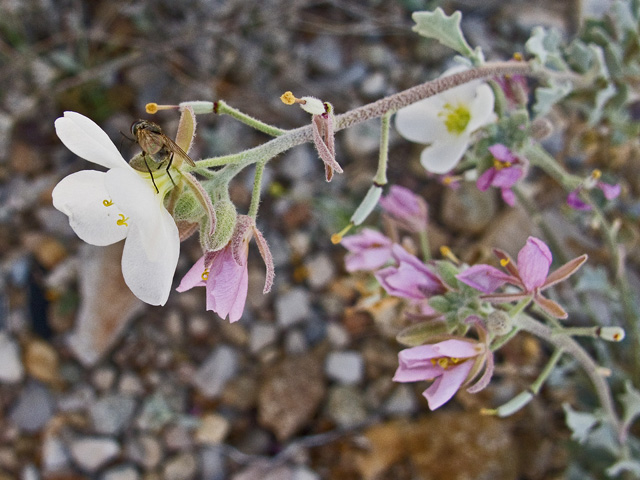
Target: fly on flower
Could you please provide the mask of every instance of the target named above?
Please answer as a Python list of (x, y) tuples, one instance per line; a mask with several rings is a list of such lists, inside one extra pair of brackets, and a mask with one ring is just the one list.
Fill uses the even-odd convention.
[[(159, 193), (152, 172), (158, 170), (167, 162), (165, 170), (174, 184), (169, 170), (173, 163), (176, 154), (180, 159), (176, 167), (179, 167), (183, 159), (191, 166), (195, 167), (195, 163), (181, 147), (163, 133), (161, 127), (153, 122), (145, 120), (136, 120), (131, 127), (131, 132), (143, 151), (141, 156), (134, 157), (130, 162), (131, 166), (138, 171), (147, 172), (151, 175), (151, 179), (158, 194)], [(151, 160), (153, 168), (149, 165), (148, 160)]]

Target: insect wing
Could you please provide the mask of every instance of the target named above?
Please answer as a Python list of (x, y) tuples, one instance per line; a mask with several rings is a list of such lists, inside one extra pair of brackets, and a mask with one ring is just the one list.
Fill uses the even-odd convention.
[(157, 133), (145, 128), (140, 128), (137, 132), (137, 140), (139, 144), (143, 151), (150, 154), (155, 154), (161, 150), (165, 144), (164, 138), (168, 138), (161, 133)]
[(167, 149), (183, 158), (190, 166), (195, 167), (196, 165), (195, 163), (183, 149), (167, 136), (163, 134), (162, 136), (164, 140), (164, 144), (167, 148)]

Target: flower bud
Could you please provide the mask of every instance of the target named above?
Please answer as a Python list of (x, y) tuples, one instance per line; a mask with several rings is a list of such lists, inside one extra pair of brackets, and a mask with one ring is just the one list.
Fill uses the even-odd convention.
[(488, 415), (494, 415), (500, 417), (506, 417), (511, 415), (515, 413), (521, 409), (529, 403), (534, 397), (533, 393), (527, 390), (520, 393), (506, 403), (496, 409), (486, 410), (482, 410), (481, 414), (482, 413)]
[(625, 337), (625, 330), (620, 327), (612, 326), (605, 326), (607, 327), (602, 327), (597, 330), (597, 335), (601, 338), (606, 341), (617, 342), (622, 341)]
[(442, 321), (431, 320), (429, 321), (423, 322), (407, 327), (397, 334), (396, 339), (399, 343), (409, 347), (421, 345), (427, 343), (434, 338), (439, 337), (448, 333), (448, 328), (446, 323)]
[(324, 104), (320, 99), (313, 97), (307, 96), (301, 98), (300, 105), (302, 109), (309, 113), (313, 115), (320, 115), (325, 113), (326, 109)]
[(205, 215), (204, 209), (192, 191), (188, 189), (185, 189), (177, 201), (173, 211), (173, 216), (176, 221), (197, 222)]
[[(207, 228), (201, 229), (201, 242), (203, 246), (203, 250), (213, 252), (217, 251), (225, 247), (229, 242), (233, 234), (237, 220), (237, 214), (235, 206), (230, 200), (226, 199), (215, 201), (214, 208), (216, 216), (216, 228), (212, 236), (205, 234)], [(203, 224), (201, 227), (205, 227)]]
[(183, 102), (178, 105), (181, 111), (188, 107), (192, 107), (194, 114), (200, 114), (213, 113), (214, 109), (214, 102), (206, 101), (186, 101), (188, 102)]
[(382, 192), (382, 188), (376, 185), (372, 185), (361, 203), (353, 214), (350, 220), (355, 226), (360, 225), (368, 216), (378, 203)]
[(512, 320), (506, 312), (500, 310), (496, 310), (491, 313), (486, 320), (486, 325), (489, 332), (494, 335), (499, 336), (505, 335), (512, 330)]
[(532, 122), (531, 127), (530, 133), (533, 138), (539, 141), (543, 140), (548, 137), (553, 133), (553, 125), (549, 119), (541, 117), (536, 119)]

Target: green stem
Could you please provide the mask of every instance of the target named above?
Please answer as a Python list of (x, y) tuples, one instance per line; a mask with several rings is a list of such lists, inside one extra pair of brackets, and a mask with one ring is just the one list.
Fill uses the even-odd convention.
[(286, 133), (286, 130), (281, 129), (271, 125), (267, 124), (228, 105), (222, 99), (216, 102), (214, 109), (215, 113), (222, 115), (224, 114), (228, 115), (253, 128), (269, 135), (276, 137)]
[(523, 150), (523, 155), (529, 160), (532, 165), (537, 166), (563, 186), (564, 190), (571, 191), (579, 187), (582, 181), (579, 177), (570, 174), (550, 155), (538, 144), (528, 144)]
[(547, 363), (545, 367), (539, 375), (537, 379), (531, 384), (530, 389), (536, 396), (539, 393), (540, 389), (555, 367), (564, 353), (563, 348), (556, 348), (556, 349)]
[(252, 194), (250, 206), (248, 214), (252, 219), (256, 219), (260, 201), (260, 194), (263, 174), (266, 163), (266, 160), (261, 160), (263, 161), (258, 162), (256, 166), (253, 189)]
[(429, 240), (428, 235), (426, 230), (422, 230), (418, 233), (419, 237), (420, 247), (422, 252), (423, 260), (426, 262), (431, 260), (431, 249)]
[(520, 329), (528, 332), (544, 340), (573, 357), (581, 366), (591, 381), (593, 385), (602, 407), (611, 425), (619, 436), (623, 433), (622, 429), (621, 422), (615, 410), (611, 391), (606, 381), (599, 373), (599, 367), (585, 350), (571, 337), (564, 335), (554, 335), (553, 329), (524, 314), (514, 318), (514, 324)]
[(389, 139), (390, 119), (393, 112), (386, 112), (381, 119), (381, 131), (379, 155), (377, 170), (373, 180), (376, 185), (381, 186), (386, 185), (388, 181), (387, 178), (388, 150), (389, 152)]

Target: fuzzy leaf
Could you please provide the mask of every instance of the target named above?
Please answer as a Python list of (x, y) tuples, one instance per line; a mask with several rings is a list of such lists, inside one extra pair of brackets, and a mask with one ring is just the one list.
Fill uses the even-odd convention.
[(413, 12), (412, 19), (417, 23), (412, 29), (422, 36), (438, 40), (440, 43), (451, 48), (465, 56), (470, 57), (474, 56), (474, 52), (465, 39), (460, 27), (460, 23), (462, 15), (459, 11), (454, 12), (451, 16), (447, 16), (439, 6), (432, 12)]
[(570, 405), (565, 403), (563, 406), (566, 416), (566, 423), (572, 433), (571, 439), (582, 444), (585, 443), (595, 425), (600, 421), (594, 414), (583, 412), (578, 412), (572, 409)]
[(568, 82), (550, 82), (549, 87), (540, 87), (536, 89), (536, 102), (533, 109), (537, 116), (544, 116), (550, 111), (554, 104), (566, 96), (572, 91), (572, 85)]
[(620, 399), (624, 407), (624, 414), (623, 421), (625, 425), (630, 426), (636, 417), (640, 416), (640, 391), (634, 388), (631, 382), (627, 381), (625, 384), (626, 392), (620, 395)]
[(423, 322), (409, 326), (404, 329), (396, 336), (396, 340), (403, 345), (410, 347), (422, 345), (434, 337), (448, 333), (447, 326), (445, 322), (435, 320)]
[(569, 69), (562, 57), (560, 50), (561, 39), (557, 31), (553, 30), (547, 30), (542, 27), (537, 27), (533, 29), (532, 36), (526, 41), (525, 48), (527, 52), (535, 56), (542, 66), (559, 71), (565, 71)]
[(607, 475), (611, 477), (615, 477), (622, 473), (626, 471), (631, 473), (640, 479), (640, 461), (632, 460), (625, 460), (623, 461), (619, 461), (609, 467), (606, 471)]

